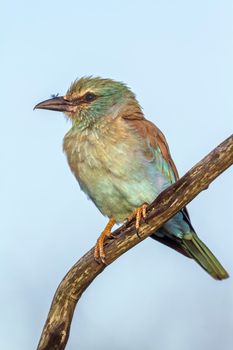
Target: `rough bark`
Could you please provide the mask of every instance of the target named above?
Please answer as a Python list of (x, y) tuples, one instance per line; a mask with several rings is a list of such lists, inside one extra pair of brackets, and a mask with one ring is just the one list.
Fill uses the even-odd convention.
[[(198, 195), (202, 191), (208, 188), (210, 183), (233, 163), (233, 134), (198, 163), (178, 181), (158, 196), (148, 209), (147, 223), (143, 223), (140, 228), (140, 240), (135, 231), (135, 224), (134, 220), (122, 226), (113, 233), (118, 237), (107, 242), (105, 250), (107, 264), (111, 264), (114, 260), (153, 233), (182, 208)], [(60, 350), (64, 349), (68, 340), (71, 322), (76, 305), (82, 294), (91, 283), (106, 267), (102, 264), (98, 264), (93, 257), (93, 248), (74, 265), (66, 275), (60, 284), (55, 294), (39, 343), (37, 350), (48, 350), (55, 349)]]

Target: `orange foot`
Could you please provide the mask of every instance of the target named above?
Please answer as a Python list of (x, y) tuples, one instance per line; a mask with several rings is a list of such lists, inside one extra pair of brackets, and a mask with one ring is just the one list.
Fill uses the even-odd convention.
[(106, 265), (106, 262), (105, 257), (106, 257), (104, 249), (104, 245), (106, 237), (109, 238), (112, 236), (111, 231), (112, 228), (116, 222), (113, 218), (111, 218), (103, 231), (97, 240), (94, 251), (94, 256), (95, 260), (99, 261), (99, 259), (100, 259), (102, 263)]
[(140, 238), (139, 231), (140, 226), (142, 217), (143, 218), (145, 222), (147, 217), (146, 211), (149, 204), (145, 203), (140, 207), (135, 209), (131, 215), (126, 219), (129, 221), (130, 221), (134, 218), (136, 218), (136, 221), (135, 226), (138, 237)]

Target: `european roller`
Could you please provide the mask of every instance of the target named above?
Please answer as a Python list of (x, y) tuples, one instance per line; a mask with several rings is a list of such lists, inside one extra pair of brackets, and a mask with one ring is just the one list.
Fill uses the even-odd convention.
[[(94, 257), (106, 264), (104, 246), (105, 240), (111, 236), (111, 230), (115, 223), (119, 223), (136, 216), (136, 229), (139, 229), (141, 221), (146, 218), (147, 206), (152, 203), (159, 194), (178, 179), (178, 173), (171, 156), (167, 142), (162, 132), (153, 123), (146, 119), (134, 93), (122, 82), (96, 77), (84, 77), (73, 82), (64, 96), (54, 96), (50, 99), (37, 104), (35, 108), (64, 112), (73, 125), (64, 138), (63, 147), (71, 170), (79, 183), (80, 187), (95, 204), (102, 214), (109, 218), (107, 225), (96, 242)], [(214, 278), (220, 280), (228, 277), (228, 274), (217, 259), (197, 235), (193, 228), (186, 207), (168, 221), (157, 231), (151, 237), (188, 257), (193, 259)]]

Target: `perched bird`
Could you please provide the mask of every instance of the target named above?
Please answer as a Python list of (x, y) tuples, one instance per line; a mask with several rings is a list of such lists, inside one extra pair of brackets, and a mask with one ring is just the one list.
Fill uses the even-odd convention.
[[(65, 96), (55, 96), (36, 105), (35, 109), (44, 109), (64, 112), (71, 121), (73, 125), (64, 138), (64, 148), (70, 168), (78, 181), (81, 188), (95, 204), (104, 216), (109, 217), (109, 222), (98, 239), (95, 248), (95, 258), (105, 263), (104, 240), (111, 235), (111, 229), (115, 223), (120, 223), (135, 216), (137, 229), (139, 228), (141, 219), (146, 217), (146, 208), (160, 193), (178, 179), (178, 173), (170, 154), (169, 148), (163, 133), (151, 122), (144, 117), (142, 110), (134, 94), (124, 83), (97, 77), (84, 77), (72, 83)], [(151, 237), (165, 244), (186, 256), (192, 258), (214, 278), (220, 280), (228, 277), (228, 274), (217, 259), (199, 238), (193, 229), (186, 207), (160, 227)]]

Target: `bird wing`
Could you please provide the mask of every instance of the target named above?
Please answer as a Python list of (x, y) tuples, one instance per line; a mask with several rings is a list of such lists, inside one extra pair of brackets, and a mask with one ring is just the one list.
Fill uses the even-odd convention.
[[(171, 156), (168, 144), (165, 137), (159, 128), (157, 127), (150, 121), (145, 119), (144, 116), (136, 114), (138, 115), (128, 115), (123, 117), (129, 124), (141, 139), (145, 141), (147, 147), (146, 148), (145, 157), (150, 158), (152, 152), (155, 157), (159, 160), (156, 166), (160, 167), (160, 170), (171, 184), (178, 180), (179, 178), (178, 172), (174, 162)], [(184, 255), (190, 258), (190, 256), (187, 252), (183, 247), (179, 239), (164, 235), (164, 236), (154, 234), (150, 237), (174, 249)], [(183, 215), (183, 219), (188, 223), (191, 229), (195, 232), (192, 226), (190, 219), (189, 214), (185, 206), (181, 211)]]
[(130, 126), (138, 135), (145, 143), (145, 155), (148, 159), (152, 156), (157, 158), (158, 160), (157, 166), (161, 169), (160, 170), (171, 184), (178, 180), (179, 177), (177, 169), (175, 165), (171, 156), (168, 144), (165, 137), (158, 127), (156, 127), (153, 123), (141, 116), (128, 115), (123, 117), (128, 122)]

